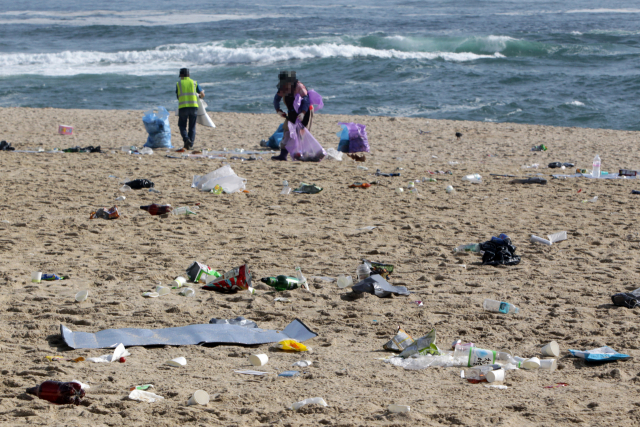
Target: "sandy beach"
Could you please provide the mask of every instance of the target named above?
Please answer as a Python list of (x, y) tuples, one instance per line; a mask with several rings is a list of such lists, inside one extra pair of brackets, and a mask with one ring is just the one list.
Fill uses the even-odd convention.
[[(638, 288), (640, 238), (632, 189), (640, 189), (637, 180), (551, 179), (550, 161), (570, 162), (589, 170), (595, 153), (600, 155), (604, 172), (639, 168), (637, 132), (495, 123), (318, 114), (311, 131), (325, 148), (338, 146), (338, 121), (365, 123), (371, 146), (366, 162), (324, 160), (320, 163), (272, 162), (269, 154), (256, 161), (226, 160), (238, 175), (247, 179), (247, 193), (214, 195), (191, 188), (192, 178), (220, 168), (223, 160), (167, 158), (164, 149), (147, 156), (125, 154), (120, 147), (145, 144), (142, 111), (117, 111), (1, 108), (0, 137), (21, 150), (100, 146), (105, 154), (0, 152), (2, 191), (0, 195), (0, 339), (0, 422), (4, 425), (153, 426), (491, 426), (630, 426), (640, 424), (638, 359), (593, 366), (571, 356), (567, 349), (586, 350), (606, 345), (634, 357), (639, 357), (638, 311), (612, 306), (610, 295)], [(290, 354), (265, 344), (257, 347), (231, 346), (130, 347), (126, 363), (46, 361), (48, 355), (92, 358), (111, 352), (107, 349), (71, 350), (60, 338), (60, 324), (74, 331), (93, 332), (111, 328), (162, 328), (208, 323), (211, 318), (227, 319), (240, 316), (256, 321), (260, 328), (281, 330), (297, 317), (319, 335), (306, 342), (312, 353)], [(353, 275), (362, 257), (395, 265), (391, 284), (406, 286), (413, 294), (383, 299), (370, 295), (351, 301), (335, 284), (311, 278), (309, 293), (298, 289), (278, 294), (291, 302), (274, 302), (275, 295), (261, 285), (255, 293), (221, 294), (196, 288), (195, 299), (172, 294), (147, 300), (140, 295), (183, 274), (194, 260), (223, 272), (247, 262), (256, 282), (262, 277), (293, 273), (299, 265), (306, 277)], [(501, 391), (461, 380), (459, 367), (405, 370), (378, 359), (391, 355), (381, 348), (400, 325), (416, 339), (436, 327), (439, 347), (448, 350), (454, 338), (524, 357), (539, 356), (539, 348), (554, 339), (561, 348), (557, 371), (508, 371)], [(281, 122), (276, 115), (211, 113), (216, 129), (198, 127), (195, 148), (256, 150)], [(508, 234), (523, 259), (518, 266), (483, 267), (478, 256), (451, 252), (459, 244), (483, 242), (500, 233)], [(66, 381), (77, 379), (91, 386), (80, 406), (56, 406), (24, 392), (47, 379)], [(122, 180), (149, 178), (161, 194), (130, 190), (119, 206), (121, 217), (115, 220), (89, 219), (90, 211), (114, 205)], [(182, 206), (201, 205), (196, 216), (160, 218), (138, 208), (153, 202)], [(151, 383), (163, 402), (147, 403), (128, 400), (129, 387)], [(282, 181), (314, 183), (324, 188), (322, 193), (281, 195)], [(516, 316), (483, 311), (484, 298), (507, 301), (521, 308)], [(489, 174), (544, 175), (548, 185), (519, 185)], [(566, 229), (569, 239), (549, 247), (529, 243), (530, 234), (543, 236)], [(314, 361), (298, 378), (277, 377), (299, 359)], [(30, 283), (33, 271), (70, 275), (66, 281)], [(196, 389), (208, 391), (212, 400), (205, 406), (187, 406), (187, 400)], [(416, 184), (419, 194), (396, 194), (395, 189), (426, 176), (438, 181)], [(321, 396), (329, 405), (290, 410), (293, 402)], [(248, 355), (266, 353), (270, 362), (259, 369), (249, 365)], [(409, 414), (391, 414), (386, 408), (393, 403), (411, 406)], [(176, 116), (170, 116), (174, 148), (181, 147)], [(164, 362), (183, 355), (188, 363), (182, 368), (167, 367)], [(475, 172), (483, 176), (482, 184), (465, 183), (461, 177)], [(260, 378), (233, 372), (253, 368), (270, 373)], [(74, 136), (57, 135), (59, 124), (74, 125)], [(90, 292), (87, 302), (75, 303), (74, 295), (84, 288)], [(348, 189), (350, 183), (380, 181), (367, 189)], [(400, 177), (375, 177), (375, 170), (401, 173)], [(546, 153), (529, 151), (539, 143), (548, 146)], [(564, 382), (568, 387), (547, 389), (543, 387)], [(598, 195), (597, 203), (582, 203)], [(537, 162), (539, 169), (522, 169)]]

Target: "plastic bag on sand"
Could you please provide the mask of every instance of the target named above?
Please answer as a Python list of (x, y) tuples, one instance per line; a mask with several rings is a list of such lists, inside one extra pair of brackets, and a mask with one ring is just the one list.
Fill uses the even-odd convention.
[(115, 349), (113, 354), (102, 355), (102, 356), (93, 358), (89, 358), (86, 360), (98, 363), (107, 363), (117, 361), (122, 357), (125, 357), (131, 354), (127, 351), (121, 342)]
[(294, 125), (289, 123), (289, 139), (285, 147), (291, 156), (293, 160), (316, 162), (321, 161), (327, 154), (323, 147), (319, 143), (304, 126), (299, 121)]
[(247, 180), (236, 175), (232, 168), (228, 165), (225, 165), (220, 168), (204, 176), (194, 175), (192, 183), (192, 187), (198, 188), (202, 191), (209, 191), (217, 185), (220, 185), (226, 193), (231, 193), (241, 191), (245, 189)]
[[(347, 123), (339, 122), (338, 124), (344, 129), (337, 134), (340, 138), (339, 151), (352, 153), (365, 152), (370, 152), (370, 149), (365, 125), (354, 123)], [(348, 148), (344, 141), (348, 140)]]
[(330, 148), (326, 150), (329, 157), (331, 159), (339, 161), (343, 161), (342, 160), (343, 153), (333, 148)]
[(169, 114), (165, 107), (159, 106), (157, 109), (157, 114), (154, 110), (150, 110), (145, 113), (142, 120), (145, 127), (149, 135), (147, 141), (144, 146), (152, 148), (172, 148), (171, 139), (171, 132), (169, 120)]
[(198, 109), (196, 122), (201, 125), (209, 127), (215, 128), (215, 125), (209, 116), (206, 111), (207, 104), (202, 99), (198, 98)]
[(135, 389), (129, 394), (129, 399), (151, 403), (164, 399), (163, 397), (150, 392), (146, 391)]
[(431, 367), (444, 367), (463, 366), (463, 361), (453, 357), (453, 352), (444, 352), (444, 354), (435, 356), (430, 354), (426, 355), (418, 355), (416, 354), (406, 359), (399, 356), (384, 359), (385, 362), (390, 363), (395, 366), (398, 366), (408, 370), (416, 370), (425, 369)]

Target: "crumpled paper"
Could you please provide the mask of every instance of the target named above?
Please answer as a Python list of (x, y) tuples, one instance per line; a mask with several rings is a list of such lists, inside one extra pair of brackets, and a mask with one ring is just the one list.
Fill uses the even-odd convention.
[(107, 363), (117, 361), (122, 357), (125, 357), (131, 354), (127, 351), (121, 342), (115, 349), (113, 354), (109, 355), (103, 355), (99, 357), (89, 358), (87, 360), (97, 363)]
[(153, 403), (160, 400), (164, 399), (163, 397), (150, 392), (145, 391), (136, 389), (129, 394), (129, 399), (134, 400), (141, 401), (149, 403)]

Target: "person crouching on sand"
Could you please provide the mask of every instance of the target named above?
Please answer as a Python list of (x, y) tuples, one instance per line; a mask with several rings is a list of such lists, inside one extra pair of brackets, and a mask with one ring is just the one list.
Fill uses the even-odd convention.
[[(284, 136), (280, 144), (281, 152), (278, 156), (273, 156), (272, 160), (286, 161), (288, 153), (285, 147), (289, 140), (289, 125), (295, 126), (295, 122), (299, 119), (305, 128), (310, 129), (313, 115), (313, 107), (311, 107), (308, 92), (305, 86), (296, 77), (296, 71), (283, 71), (279, 73), (279, 82), (277, 86), (278, 91), (274, 98), (274, 107), (277, 114), (286, 119), (283, 126)], [(286, 114), (280, 107), (280, 104), (283, 99), (288, 111)], [(298, 95), (301, 101), (297, 111), (294, 105)]]

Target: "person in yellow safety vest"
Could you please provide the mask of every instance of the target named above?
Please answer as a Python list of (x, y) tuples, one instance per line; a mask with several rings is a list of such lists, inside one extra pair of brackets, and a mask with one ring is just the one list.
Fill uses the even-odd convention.
[[(178, 125), (183, 141), (185, 150), (193, 148), (196, 131), (196, 123), (198, 107), (197, 97), (204, 98), (204, 92), (197, 83), (189, 77), (189, 70), (186, 68), (182, 68), (179, 73), (180, 79), (176, 86), (176, 94), (179, 104), (179, 116)], [(187, 128), (187, 121), (188, 123), (188, 131)]]

